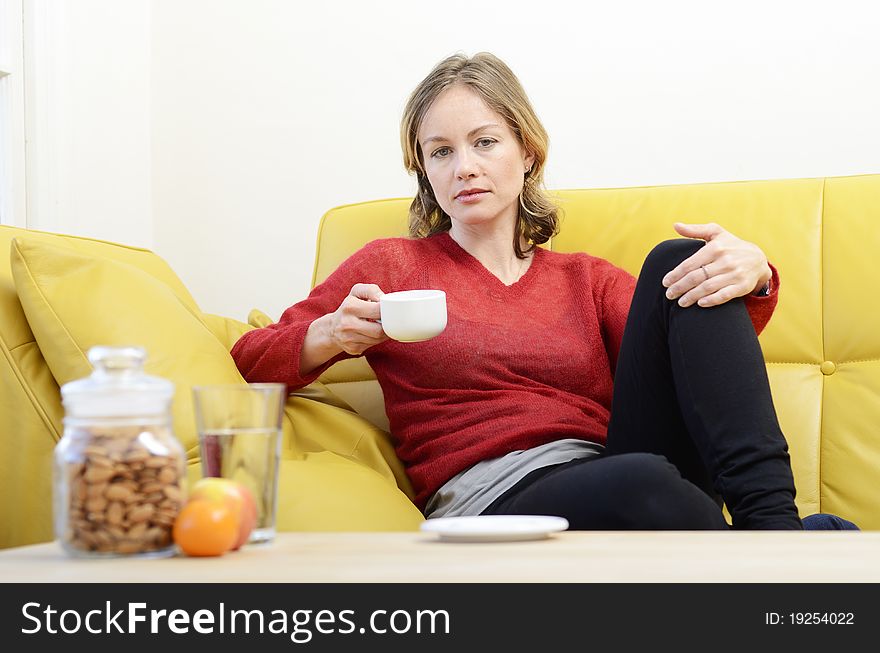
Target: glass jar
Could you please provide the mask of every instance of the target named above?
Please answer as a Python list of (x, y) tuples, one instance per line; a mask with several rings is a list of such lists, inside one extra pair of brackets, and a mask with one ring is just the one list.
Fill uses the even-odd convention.
[(170, 407), (175, 386), (169, 381), (144, 374), (146, 351), (137, 347), (92, 347), (87, 355), (95, 371), (88, 377), (65, 384), (61, 389), (65, 412), (63, 436), (54, 451), (54, 513), (55, 534), (65, 551), (74, 556), (91, 557), (161, 557), (173, 555), (172, 526), (185, 497), (183, 488), (185, 452), (172, 431)]

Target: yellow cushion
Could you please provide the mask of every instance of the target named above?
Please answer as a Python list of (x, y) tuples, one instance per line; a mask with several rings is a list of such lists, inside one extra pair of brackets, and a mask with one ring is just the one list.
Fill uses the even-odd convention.
[(211, 332), (223, 345), (228, 351), (243, 334), (253, 329), (254, 327), (231, 318), (207, 313), (201, 313), (201, 317), (205, 324)]
[(198, 383), (244, 383), (228, 352), (207, 327), (195, 310), (181, 302), (168, 286), (140, 269), (125, 263), (80, 254), (68, 249), (25, 239), (17, 239), (12, 242), (11, 263), (17, 293), (45, 360), (59, 385), (88, 375), (92, 372), (85, 353), (94, 345), (137, 345), (145, 347), (148, 357), (145, 368), (147, 373), (171, 380), (176, 388), (173, 403), (173, 425), (177, 436), (192, 459), (198, 456), (191, 387)]
[[(147, 350), (146, 372), (174, 381), (176, 389), (173, 404), (174, 431), (188, 452), (190, 482), (200, 477), (198, 446), (191, 394), (193, 384), (245, 383), (218, 335), (234, 336), (249, 329), (247, 325), (212, 316), (210, 329), (200, 313), (182, 303), (166, 285), (133, 265), (84, 255), (71, 250), (18, 238), (12, 244), (11, 261), (16, 288), (24, 310), (42, 352), (59, 386), (92, 372), (85, 353), (94, 345), (138, 344)], [(280, 477), (278, 530), (404, 530), (417, 528), (423, 516), (394, 484), (397, 479), (383, 458), (391, 452), (375, 450), (366, 434), (376, 428), (355, 414), (332, 406), (293, 406), (305, 400), (295, 398), (285, 411), (283, 454)], [(340, 453), (302, 453), (311, 429), (328, 427), (309, 423), (316, 412), (328, 423), (352, 432), (339, 445)]]
[(282, 460), (279, 476), (279, 493), (284, 499), (278, 510), (277, 525), (278, 531), (388, 531), (417, 530), (424, 517), (404, 494), (372, 469), (331, 452), (307, 453), (299, 460)]
[(46, 541), (52, 538), (51, 474), (53, 449), (61, 433), (62, 409), (58, 386), (36, 342), (20, 303), (14, 284), (9, 257), (13, 238), (20, 238), (62, 246), (85, 255), (116, 260), (138, 267), (169, 286), (181, 302), (196, 308), (196, 303), (180, 280), (162, 259), (148, 250), (90, 239), (0, 225), (0, 433), (16, 434), (12, 437), (0, 438), (0, 496), (15, 498), (0, 504), (0, 548)]
[(255, 308), (250, 311), (248, 318), (248, 323), (251, 327), (260, 328), (267, 326), (273, 323), (273, 320), (264, 312)]
[(415, 495), (400, 459), (396, 456), (390, 435), (352, 410), (342, 401), (318, 382), (300, 390), (288, 399), (285, 416), (291, 423), (296, 434), (297, 451), (306, 455), (318, 452), (329, 451), (368, 467), (391, 484), (395, 485), (411, 499)]

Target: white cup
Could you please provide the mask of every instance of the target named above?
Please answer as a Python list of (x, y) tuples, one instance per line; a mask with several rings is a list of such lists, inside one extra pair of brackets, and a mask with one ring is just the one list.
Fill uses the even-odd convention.
[(384, 331), (390, 338), (402, 342), (418, 342), (430, 339), (442, 333), (447, 324), (446, 293), (440, 290), (410, 290), (384, 294), (380, 299), (381, 323)]

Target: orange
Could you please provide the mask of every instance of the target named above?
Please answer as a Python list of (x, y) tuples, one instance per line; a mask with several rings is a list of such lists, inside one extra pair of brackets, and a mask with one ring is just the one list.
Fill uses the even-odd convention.
[(237, 540), (240, 526), (238, 516), (228, 503), (219, 501), (197, 500), (189, 500), (181, 510), (174, 523), (172, 532), (174, 541), (184, 553), (190, 556), (219, 556), (231, 549)]

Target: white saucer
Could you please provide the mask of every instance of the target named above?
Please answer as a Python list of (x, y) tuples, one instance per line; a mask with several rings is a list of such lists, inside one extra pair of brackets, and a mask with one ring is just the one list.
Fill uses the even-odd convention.
[(441, 540), (451, 542), (503, 542), (545, 539), (552, 533), (566, 530), (569, 525), (567, 520), (561, 517), (533, 515), (483, 515), (429, 519), (421, 524), (421, 531), (438, 534)]

